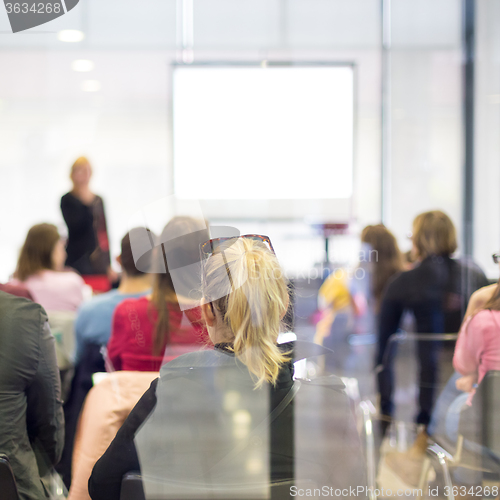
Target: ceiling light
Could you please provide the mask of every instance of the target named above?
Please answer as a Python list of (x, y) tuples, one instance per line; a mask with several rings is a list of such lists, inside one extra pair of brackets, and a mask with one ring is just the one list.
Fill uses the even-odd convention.
[(59, 32), (58, 33), (58, 39), (63, 42), (68, 42), (72, 43), (81, 41), (85, 38), (85, 34), (81, 31), (77, 30), (63, 30)]
[(80, 59), (72, 62), (71, 66), (72, 70), (76, 71), (77, 72), (88, 72), (93, 70), (94, 68), (94, 62), (90, 60)]
[(86, 92), (96, 92), (100, 90), (101, 88), (101, 84), (99, 81), (95, 80), (84, 80), (81, 85), (81, 89)]

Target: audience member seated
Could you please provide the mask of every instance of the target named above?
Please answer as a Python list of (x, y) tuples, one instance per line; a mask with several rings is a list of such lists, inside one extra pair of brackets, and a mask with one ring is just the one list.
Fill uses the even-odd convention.
[(318, 298), (323, 312), (323, 317), (317, 326), (315, 341), (322, 344), (324, 338), (330, 335), (336, 313), (344, 307), (350, 306), (354, 314), (354, 323), (353, 332), (357, 334), (373, 334), (376, 327), (376, 318), (379, 312), (382, 295), (389, 280), (403, 269), (402, 257), (396, 240), (392, 233), (382, 224), (365, 226), (361, 234), (362, 247), (359, 264), (354, 272), (351, 280), (347, 279), (347, 272), (342, 272), (340, 277), (334, 271), (325, 281), (320, 289)]
[[(143, 236), (145, 229), (135, 228), (125, 235), (121, 242), (121, 255), (116, 258), (122, 269), (120, 285), (117, 289), (98, 295), (90, 301), (84, 303), (79, 309), (75, 324), (76, 343), (76, 363), (80, 359), (84, 350), (85, 344), (90, 343), (106, 345), (110, 339), (113, 313), (117, 305), (125, 299), (141, 297), (151, 290), (151, 275), (138, 269), (135, 264), (131, 246), (131, 235)], [(151, 264), (151, 250), (141, 257), (141, 269), (149, 269)]]
[[(475, 421), (471, 421), (478, 413), (464, 410), (472, 405), (476, 386), (480, 384), (487, 372), (491, 370), (500, 370), (500, 282), (477, 290), (471, 297), (455, 348), (453, 363), (456, 372), (450, 379), (436, 402), (428, 428), (407, 453), (389, 453), (386, 458), (387, 464), (409, 484), (416, 485), (419, 480), (429, 436), (440, 440), (444, 439), (453, 445), (456, 445), (460, 425), (462, 429), (470, 431), (464, 444), (465, 448), (479, 449), (477, 441), (471, 446), (467, 439), (475, 435)], [(477, 474), (461, 472), (462, 482), (468, 482), (465, 478), (477, 478)]]
[[(458, 333), (469, 297), (474, 291), (488, 283), (484, 273), (473, 263), (455, 260), (451, 258), (457, 247), (455, 227), (449, 217), (441, 211), (432, 211), (418, 215), (413, 222), (413, 252), (417, 261), (414, 269), (402, 273), (389, 283), (381, 304), (378, 334), (378, 349), (376, 361), (378, 373), (381, 412), (386, 418), (382, 420), (382, 434), (384, 434), (393, 413), (392, 391), (393, 385), (392, 363), (390, 357), (384, 357), (389, 338), (398, 330), (403, 313), (408, 310), (414, 315), (417, 333)], [(434, 388), (438, 379), (438, 363), (440, 350), (437, 342), (418, 350), (419, 374), (419, 412), (416, 419), (417, 424), (429, 425), (434, 399)], [(466, 288), (461, 284), (468, 283)]]
[[(313, 385), (314, 403), (303, 404), (302, 392), (308, 381), (294, 383), (292, 357), (296, 351), (294, 343), (276, 345), (289, 300), (287, 284), (268, 238), (252, 235), (228, 240), (211, 240), (201, 247), (207, 256), (203, 271), (203, 317), (215, 349), (188, 353), (164, 365), (159, 375), (132, 411), (107, 450), (95, 465), (89, 483), (89, 493), (93, 500), (119, 500), (123, 475), (131, 471), (142, 471), (147, 498), (163, 498), (166, 491), (171, 498), (232, 498), (244, 495), (259, 498), (288, 498), (296, 481), (306, 487), (344, 488), (349, 485), (365, 484), (363, 460), (351, 413), (344, 394), (321, 384)], [(327, 416), (328, 425), (299, 425), (304, 414), (310, 416), (312, 408), (314, 417)], [(343, 446), (325, 461), (324, 452), (331, 444)], [(315, 454), (300, 462), (298, 449)], [(281, 489), (279, 496), (267, 495), (272, 484)], [(344, 397), (344, 404), (327, 398)], [(316, 351), (325, 349), (310, 343)], [(327, 439), (322, 430), (328, 429)]]
[(14, 473), (20, 498), (26, 500), (46, 498), (46, 491), (40, 476), (49, 471), (58, 461), (61, 455), (64, 435), (64, 424), (61, 399), (59, 374), (56, 362), (54, 338), (51, 334), (45, 311), (37, 304), (4, 292), (0, 293), (0, 451), (7, 455)]
[(15, 285), (11, 283), (6, 283), (8, 284), (0, 284), (0, 291), (2, 291), (16, 296), (25, 298), (29, 300), (33, 301), (33, 298), (28, 290), (23, 286), (19, 285)]
[(28, 290), (35, 302), (39, 303), (48, 311), (76, 311), (83, 300), (85, 283), (81, 277), (73, 271), (64, 268), (66, 254), (63, 241), (54, 225), (45, 223), (33, 226), (29, 231), (24, 244), (21, 250), (13, 280), (11, 284), (24, 286)]
[(89, 500), (88, 487), (88, 482), (93, 468), (98, 459), (102, 456), (114, 438), (131, 411), (154, 379), (158, 378), (158, 372), (141, 372), (119, 371), (111, 374), (95, 385), (89, 392), (82, 410), (74, 442), (74, 450), (72, 456), (72, 470), (71, 485), (68, 496), (68, 500)]
[(135, 299), (127, 299), (117, 306), (113, 317), (112, 332), (108, 347), (108, 357), (113, 370), (158, 371), (163, 362), (170, 360), (180, 354), (202, 348), (208, 341), (208, 335), (202, 323), (199, 302), (199, 271), (200, 264), (199, 245), (209, 238), (205, 221), (186, 217), (176, 217), (170, 221), (162, 232), (154, 259), (153, 269), (154, 275), (152, 295)]

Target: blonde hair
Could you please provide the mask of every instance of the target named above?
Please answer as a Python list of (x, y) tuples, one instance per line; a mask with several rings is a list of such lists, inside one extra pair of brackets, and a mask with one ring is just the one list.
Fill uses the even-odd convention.
[(456, 231), (451, 219), (443, 212), (438, 210), (421, 213), (414, 219), (413, 226), (413, 242), (419, 258), (425, 258), (431, 255), (442, 256), (448, 256), (454, 253), (457, 248)]
[(79, 167), (84, 165), (88, 165), (90, 169), (91, 173), (92, 172), (92, 168), (90, 163), (87, 157), (83, 156), (77, 158), (71, 167), (70, 174), (70, 178), (73, 176), (75, 169)]
[(282, 365), (290, 361), (289, 353), (283, 353), (277, 345), (277, 338), (280, 332), (282, 319), (287, 311), (289, 298), (287, 282), (276, 257), (263, 243), (251, 239), (239, 238), (225, 243), (206, 261), (204, 269), (203, 294), (206, 301), (212, 304), (234, 337), (232, 347), (237, 358), (244, 363), (256, 379), (256, 389), (268, 381), (275, 385)]

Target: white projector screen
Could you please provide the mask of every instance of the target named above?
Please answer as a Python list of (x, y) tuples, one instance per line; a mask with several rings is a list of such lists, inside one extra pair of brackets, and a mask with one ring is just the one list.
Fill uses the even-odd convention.
[(327, 221), (349, 219), (353, 185), (353, 138), (354, 78), (352, 66), (241, 66), (190, 65), (173, 67), (173, 135), (175, 195), (180, 199), (199, 199), (207, 217), (232, 218), (308, 218)]

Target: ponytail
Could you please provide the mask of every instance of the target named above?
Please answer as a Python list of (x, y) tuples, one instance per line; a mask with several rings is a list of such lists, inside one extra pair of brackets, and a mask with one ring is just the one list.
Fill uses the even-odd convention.
[(235, 354), (247, 367), (251, 374), (256, 377), (256, 389), (266, 382), (275, 385), (282, 365), (290, 361), (289, 356), (281, 351), (277, 344), (277, 338), (281, 329), (281, 321), (285, 314), (288, 306), (288, 291), (287, 284), (275, 255), (270, 252), (264, 244), (250, 239), (238, 239), (220, 253), (216, 253), (208, 259), (205, 269), (204, 295), (207, 300), (211, 301), (234, 336), (233, 349)]

